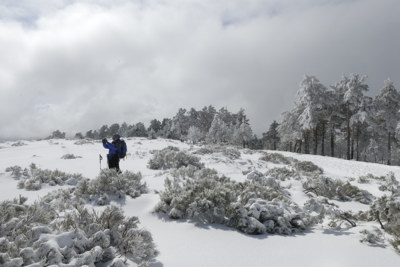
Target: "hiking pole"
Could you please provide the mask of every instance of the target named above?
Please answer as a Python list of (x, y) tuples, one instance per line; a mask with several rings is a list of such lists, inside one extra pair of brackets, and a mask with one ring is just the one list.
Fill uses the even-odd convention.
[(103, 158), (100, 153), (99, 155), (100, 169), (101, 172), (101, 162)]

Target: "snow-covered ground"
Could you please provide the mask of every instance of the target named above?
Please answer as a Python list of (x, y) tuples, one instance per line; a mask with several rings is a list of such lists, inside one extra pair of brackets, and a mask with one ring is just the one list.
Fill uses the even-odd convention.
[[(174, 146), (189, 153), (196, 151), (200, 147), (177, 141), (160, 139), (152, 140), (141, 138), (127, 139), (128, 149), (128, 157), (120, 162), (121, 169), (141, 173), (150, 190), (136, 199), (128, 198), (123, 204), (119, 203), (127, 216), (137, 216), (141, 222), (139, 226), (151, 232), (159, 254), (150, 266), (159, 267), (197, 267), (267, 266), (292, 267), (296, 266), (319, 267), (374, 267), (379, 266), (394, 267), (400, 266), (400, 257), (389, 244), (390, 236), (385, 234), (384, 246), (372, 246), (360, 242), (361, 236), (360, 231), (374, 226), (379, 227), (379, 223), (369, 222), (358, 222), (356, 227), (331, 228), (325, 223), (319, 224), (304, 232), (288, 236), (273, 234), (249, 235), (223, 225), (210, 225), (198, 224), (184, 220), (174, 220), (161, 216), (157, 216), (153, 211), (159, 200), (158, 192), (164, 190), (164, 179), (169, 176), (167, 171), (149, 169), (147, 165), (155, 150), (159, 150), (168, 146)], [(99, 142), (90, 142), (78, 145), (75, 140), (43, 140), (0, 143), (0, 201), (13, 199), (21, 195), (27, 196), (30, 203), (60, 186), (46, 186), (38, 191), (28, 191), (17, 188), (17, 181), (4, 169), (16, 165), (27, 169), (32, 162), (42, 169), (58, 170), (68, 173), (79, 173), (88, 178), (93, 179), (100, 173), (99, 153), (105, 158), (107, 152)], [(279, 152), (287, 157), (292, 157), (301, 161), (310, 161), (323, 169), (325, 176), (351, 182), (378, 197), (384, 194), (375, 183), (357, 183), (357, 178), (369, 174), (384, 176), (391, 172), (395, 174), (396, 180), (400, 180), (400, 167), (344, 160), (328, 157)], [(256, 170), (264, 173), (270, 169), (284, 165), (260, 160), (263, 155), (262, 151), (256, 152), (241, 150), (240, 158), (231, 159), (220, 153), (198, 155), (207, 168), (212, 168), (236, 181), (245, 181), (248, 170)], [(295, 180), (290, 180), (283, 183), (291, 186), (289, 190), (293, 201), (301, 205), (309, 198), (304, 192), (300, 182)], [(349, 202), (332, 201), (344, 210), (363, 211), (368, 210), (369, 206), (355, 201)], [(62, 159), (65, 154), (74, 154), (76, 159)], [(104, 159), (101, 163), (101, 168), (106, 168), (106, 163)]]

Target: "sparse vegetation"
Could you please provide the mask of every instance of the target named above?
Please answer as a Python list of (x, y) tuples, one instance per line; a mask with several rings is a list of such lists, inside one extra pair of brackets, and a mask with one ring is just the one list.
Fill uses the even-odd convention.
[(149, 160), (148, 165), (149, 169), (162, 170), (176, 168), (185, 167), (190, 165), (194, 166), (198, 168), (203, 168), (203, 164), (200, 162), (200, 158), (196, 156), (190, 155), (180, 150), (176, 147), (168, 146), (170, 147), (165, 148), (161, 150), (155, 151), (153, 157)]
[(42, 170), (32, 163), (29, 168), (25, 168), (23, 169), (19, 166), (14, 166), (6, 168), (6, 172), (11, 172), (11, 176), (16, 179), (19, 180), (18, 184), (18, 188), (22, 189), (31, 190), (39, 190), (42, 188), (43, 184), (47, 184), (51, 186), (62, 185), (76, 185), (79, 181), (83, 179), (82, 174), (70, 174), (56, 170), (47, 170), (49, 169)]
[(299, 161), (295, 159), (290, 157), (283, 156), (282, 154), (278, 153), (265, 153), (265, 155), (259, 159), (261, 160), (274, 163), (277, 164), (285, 164), (287, 165), (298, 162)]
[(335, 199), (341, 201), (348, 201), (355, 200), (360, 202), (364, 204), (371, 204), (375, 197), (370, 193), (365, 190), (362, 190), (348, 182), (344, 182), (340, 180), (336, 180), (328, 177), (322, 176), (315, 176), (317, 177), (307, 178), (303, 183), (303, 187), (306, 193), (311, 194), (318, 196), (322, 196), (326, 197), (330, 199)]

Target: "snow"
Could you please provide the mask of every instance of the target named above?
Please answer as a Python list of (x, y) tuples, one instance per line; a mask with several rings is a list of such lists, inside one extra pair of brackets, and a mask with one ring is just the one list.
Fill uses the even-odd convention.
[[(154, 208), (159, 200), (157, 192), (163, 190), (164, 179), (169, 177), (168, 171), (152, 170), (146, 166), (152, 155), (152, 151), (174, 146), (186, 151), (193, 152), (200, 147), (178, 141), (160, 139), (150, 140), (142, 138), (127, 139), (128, 157), (120, 162), (121, 169), (141, 173), (150, 190), (136, 199), (128, 198), (122, 203), (113, 203), (121, 206), (127, 216), (137, 216), (140, 221), (140, 226), (150, 232), (160, 253), (150, 265), (156, 267), (193, 267), (216, 266), (220, 267), (245, 266), (270, 266), (291, 267), (295, 266), (322, 267), (373, 267), (383, 265), (389, 267), (400, 266), (400, 257), (390, 245), (383, 247), (360, 243), (361, 236), (360, 231), (379, 225), (372, 222), (361, 222), (352, 228), (332, 229), (324, 223), (318, 224), (308, 231), (288, 236), (267, 234), (259, 235), (248, 235), (231, 228), (219, 224), (207, 225), (184, 220), (171, 220), (164, 215), (154, 214)], [(17, 181), (4, 171), (8, 167), (16, 165), (26, 168), (32, 163), (43, 169), (58, 170), (68, 173), (79, 173), (88, 178), (94, 178), (99, 174), (100, 168), (99, 153), (104, 157), (100, 167), (106, 168), (106, 151), (99, 142), (78, 145), (75, 140), (43, 140), (39, 141), (22, 141), (23, 145), (16, 146), (14, 142), (5, 142), (0, 144), (0, 201), (13, 199), (25, 195), (30, 203), (60, 186), (44, 186), (40, 191), (28, 191), (17, 188)], [(335, 158), (284, 152), (278, 153), (303, 161), (310, 161), (323, 169), (325, 176), (351, 182), (377, 196), (383, 195), (375, 183), (362, 184), (356, 182), (359, 176), (370, 174), (377, 176), (384, 176), (392, 171), (398, 181), (400, 177), (400, 167), (344, 160)], [(212, 168), (236, 181), (244, 181), (249, 170), (255, 170), (265, 173), (268, 169), (285, 165), (258, 160), (264, 153), (241, 150), (241, 156), (235, 159), (229, 158), (220, 153), (199, 155), (206, 168)], [(293, 200), (301, 206), (308, 200), (299, 181), (291, 180), (283, 183), (292, 185), (289, 190)], [(367, 210), (369, 206), (356, 202), (331, 201), (344, 210)], [(49, 244), (61, 244), (70, 242), (70, 234), (66, 233), (63, 239), (51, 241), (52, 235), (41, 234), (49, 240)], [(62, 159), (65, 154), (74, 154), (76, 159)], [(386, 236), (386, 243), (391, 237)]]

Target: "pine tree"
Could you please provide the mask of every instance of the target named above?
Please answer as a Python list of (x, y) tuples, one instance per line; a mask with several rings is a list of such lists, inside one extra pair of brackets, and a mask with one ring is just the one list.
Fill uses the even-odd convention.
[(358, 74), (350, 74), (350, 77), (343, 76), (342, 80), (333, 87), (335, 90), (337, 95), (337, 99), (341, 108), (343, 116), (345, 119), (346, 141), (347, 144), (346, 149), (346, 155), (347, 159), (352, 159), (354, 150), (354, 133), (358, 132), (352, 128), (357, 126), (353, 117), (357, 114), (366, 101), (364, 93), (368, 91), (368, 85), (364, 83), (366, 76), (362, 76)]
[(385, 81), (385, 86), (381, 89), (380, 94), (375, 97), (374, 102), (376, 109), (376, 113), (374, 117), (374, 121), (376, 122), (376, 129), (381, 131), (377, 134), (380, 136), (386, 136), (386, 146), (381, 146), (387, 148), (386, 152), (387, 164), (390, 165), (391, 163), (392, 145), (392, 141), (395, 136), (395, 131), (398, 123), (400, 119), (400, 93), (396, 89), (392, 81), (389, 79)]
[(264, 146), (266, 149), (277, 150), (278, 147), (280, 142), (280, 139), (277, 127), (278, 129), (279, 124), (274, 120), (271, 124), (268, 131), (265, 133), (263, 133), (263, 140)]
[(119, 133), (120, 127), (121, 126), (117, 123), (112, 124), (109, 128), (109, 132), (111, 135), (114, 134)]

